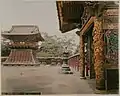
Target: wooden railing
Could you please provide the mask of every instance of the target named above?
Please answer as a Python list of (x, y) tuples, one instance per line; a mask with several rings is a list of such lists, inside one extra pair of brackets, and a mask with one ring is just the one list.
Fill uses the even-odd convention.
[(69, 66), (76, 70), (77, 71), (79, 71), (79, 57), (80, 59), (79, 54), (76, 54), (68, 58), (68, 62)]

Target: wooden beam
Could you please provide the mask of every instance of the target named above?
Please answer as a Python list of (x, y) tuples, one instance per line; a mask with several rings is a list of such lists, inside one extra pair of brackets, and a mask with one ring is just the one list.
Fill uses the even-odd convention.
[(84, 24), (80, 30), (81, 31), (76, 32), (77, 35), (80, 35), (81, 32), (81, 35), (84, 35), (85, 32), (88, 31), (89, 27), (94, 23), (94, 18), (96, 17), (90, 17), (86, 23)]
[(94, 23), (94, 17), (91, 17), (87, 23), (81, 28), (81, 31), (80, 29), (82, 36), (84, 34), (91, 25), (92, 24)]

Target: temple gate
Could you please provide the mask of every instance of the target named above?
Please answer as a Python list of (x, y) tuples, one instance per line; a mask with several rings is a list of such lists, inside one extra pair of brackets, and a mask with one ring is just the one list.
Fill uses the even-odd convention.
[(34, 65), (39, 65), (38, 60), (36, 58), (36, 51), (38, 47), (38, 41), (42, 41), (44, 40), (41, 35), (39, 31), (39, 28), (37, 26), (29, 25), (15, 25), (17, 26), (12, 26), (11, 30), (10, 31), (6, 31), (2, 33), (2, 36), (5, 38), (10, 40), (9, 44), (8, 42), (8, 47), (12, 48), (11, 49), (11, 51), (8, 58), (7, 58), (5, 62), (3, 62), (3, 65), (19, 65), (17, 66), (23, 65), (27, 66), (29, 65), (33, 66)]

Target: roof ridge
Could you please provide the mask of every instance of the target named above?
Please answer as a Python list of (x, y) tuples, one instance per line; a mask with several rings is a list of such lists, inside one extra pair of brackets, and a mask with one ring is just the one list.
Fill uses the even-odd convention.
[(37, 25), (12, 25), (12, 27), (37, 27)]

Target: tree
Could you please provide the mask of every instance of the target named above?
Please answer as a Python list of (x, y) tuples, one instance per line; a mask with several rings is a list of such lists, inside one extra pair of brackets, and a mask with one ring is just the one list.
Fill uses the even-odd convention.
[(46, 33), (44, 32), (42, 33), (44, 36), (45, 41), (41, 44), (41, 47), (37, 55), (39, 56), (43, 56), (47, 57), (51, 56), (49, 57), (54, 56), (56, 57), (63, 56), (63, 52), (65, 51), (65, 47), (67, 47), (68, 51), (70, 54), (71, 56), (73, 49), (73, 48), (75, 45), (75, 43), (73, 39), (73, 37), (72, 35), (69, 39), (68, 37), (64, 35), (61, 37), (57, 37), (56, 35), (50, 36)]
[[(75, 39), (73, 38), (75, 38), (73, 34), (68, 33), (68, 34), (63, 35), (60, 39), (59, 37), (58, 43), (62, 45), (60, 46), (63, 46), (65, 50), (65, 47), (67, 47), (67, 49), (70, 54), (68, 55), (73, 55), (76, 47), (77, 47), (76, 42), (75, 44)], [(69, 37), (68, 38), (68, 36), (69, 36)]]
[(1, 56), (9, 56), (10, 52), (10, 49), (5, 43), (1, 42)]
[(57, 57), (62, 55), (62, 48), (63, 50), (62, 46), (59, 45), (57, 41), (58, 37), (57, 39), (57, 36), (50, 36), (46, 33), (44, 32), (42, 33), (44, 36), (45, 41), (41, 44), (41, 47), (37, 55), (39, 56), (48, 57), (53, 57), (53, 56)]
[(80, 45), (77, 45), (76, 49), (75, 50), (74, 54), (80, 53), (80, 49), (79, 51)]

